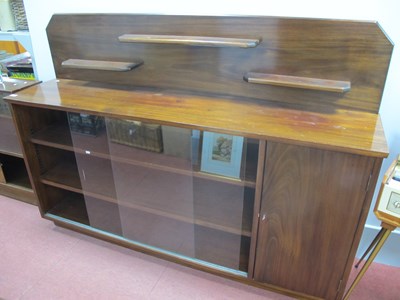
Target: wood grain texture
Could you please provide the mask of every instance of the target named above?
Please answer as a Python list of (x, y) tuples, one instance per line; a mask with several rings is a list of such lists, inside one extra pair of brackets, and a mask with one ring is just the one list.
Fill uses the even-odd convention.
[(364, 206), (367, 183), (372, 172), (375, 159), (361, 156), (274, 143), (268, 143), (265, 167), (263, 196), (260, 215), (259, 233), (256, 253), (255, 280), (268, 283), (292, 290), (327, 299), (335, 299), (346, 269), (352, 267), (348, 262), (350, 251), (354, 245), (353, 241), (356, 235)]
[(210, 47), (227, 47), (250, 48), (254, 48), (260, 43), (260, 39), (248, 39), (232, 38), (201, 36), (189, 36), (167, 35), (157, 35), (135, 34), (125, 34), (118, 37), (119, 42), (138, 43), (170, 44), (185, 45), (195, 46)]
[[(82, 15), (54, 15), (47, 28), (47, 32), (57, 78), (97, 81), (140, 87), (163, 88), (259, 99), (306, 106), (308, 110), (319, 111), (324, 109), (347, 108), (373, 112), (378, 112), (393, 46), (377, 24), (373, 22), (281, 18), (275, 17), (229, 17), (197, 16), (170, 16), (86, 14)], [(256, 48), (212, 47), (197, 47), (181, 45), (164, 44), (120, 43), (117, 38), (124, 34), (202, 36), (233, 38), (248, 38), (263, 39)], [(248, 72), (266, 73), (352, 82), (351, 92), (340, 94), (310, 90), (300, 90), (284, 87), (260, 85), (250, 85), (243, 81), (243, 76)], [(111, 77), (94, 70), (76, 70), (62, 68), (61, 63), (72, 56), (84, 59), (122, 61), (130, 61), (136, 58), (144, 59), (145, 64), (134, 72), (123, 72)]]
[(302, 77), (279, 75), (275, 74), (257, 73), (252, 73), (250, 72), (244, 75), (244, 80), (250, 83), (270, 85), (281, 86), (295, 88), (314, 90), (342, 93), (350, 91), (351, 87), (351, 83), (347, 81), (326, 80), (317, 78)]
[[(82, 194), (96, 197), (96, 191), (107, 189), (97, 197), (110, 204), (126, 202), (143, 217), (145, 214), (221, 232), (213, 239), (198, 238), (209, 260), (220, 257), (208, 251), (219, 252), (206, 244), (220, 241), (220, 235), (246, 235), (246, 250), (239, 253), (251, 259), (240, 263), (241, 270), (249, 268), (247, 283), (276, 289), (304, 298), (340, 299), (348, 276), (373, 194), (366, 182), (376, 183), (382, 161), (388, 151), (378, 111), (393, 47), (377, 23), (370, 22), (254, 17), (149, 16), (139, 15), (86, 15), (57, 15), (52, 18), (47, 30), (57, 77), (61, 79), (35, 86), (6, 98), (12, 106), (29, 166), (29, 173), (39, 198), (42, 215), (60, 225), (142, 251), (225, 276), (230, 276), (228, 271), (160, 251), (56, 218), (48, 212), (62, 204), (63, 198), (74, 194), (81, 206), (62, 208), (88, 224)], [(196, 194), (201, 208), (196, 210), (198, 215), (177, 214), (178, 209), (185, 209), (184, 205), (175, 204), (172, 200), (164, 201), (165, 209), (160, 209), (160, 201), (167, 199), (166, 194), (175, 185), (167, 183), (187, 175), (183, 174), (162, 178), (167, 185), (156, 197), (143, 197), (156, 190), (151, 180), (159, 170), (117, 159), (112, 155), (102, 153), (93, 160), (111, 159), (114, 183), (110, 189), (104, 184), (99, 189), (96, 175), (103, 176), (104, 170), (110, 169), (109, 160), (101, 173), (73, 155), (73, 150), (85, 148), (37, 139), (37, 131), (53, 125), (58, 120), (65, 119), (65, 111), (86, 113), (179, 127), (232, 134), (261, 140), (260, 156), (265, 155), (258, 170), (256, 189), (250, 193), (255, 202), (245, 206), (240, 198), (236, 204), (224, 205), (222, 213), (211, 209), (206, 203), (222, 203), (221, 198), (235, 200), (228, 193), (244, 187), (207, 179), (208, 185), (189, 191)], [(256, 47), (247, 49), (231, 47), (199, 47), (193, 44), (121, 43), (117, 38), (124, 34), (161, 36), (180, 36), (199, 37), (203, 36), (236, 39), (256, 38), (263, 41)], [(299, 78), (324, 79), (336, 88), (351, 82), (351, 90), (345, 93), (250, 84), (242, 80), (245, 73), (277, 74)], [(146, 62), (136, 72), (117, 72), (112, 75), (94, 70), (77, 70), (61, 67), (62, 62), (72, 57), (98, 61), (135, 61), (138, 57)], [(65, 175), (54, 181), (54, 166), (65, 157), (64, 152), (71, 154), (73, 183), (69, 186)], [(147, 170), (149, 180), (133, 191), (131, 183), (141, 167)], [(93, 181), (81, 185), (76, 162), (91, 170)], [(243, 211), (250, 217), (236, 216)], [(240, 227), (229, 226), (239, 221)], [(213, 189), (213, 197), (206, 193)], [(128, 216), (125, 221), (136, 221)], [(231, 276), (239, 281), (245, 278)], [(206, 178), (194, 178), (202, 182)], [(242, 228), (244, 218), (247, 225)]]
[(360, 216), (356, 231), (354, 237), (352, 246), (350, 251), (348, 257), (343, 276), (343, 281), (337, 294), (336, 300), (341, 300), (344, 294), (346, 287), (346, 282), (348, 281), (355, 257), (361, 238), (368, 215), (370, 206), (374, 195), (376, 185), (379, 175), (383, 159), (381, 158), (376, 158), (374, 163), (373, 168), (367, 189), (366, 197), (365, 198), (362, 209), (360, 212)]
[(12, 103), (56, 109), (91, 113), (166, 125), (218, 132), (259, 139), (310, 146), (319, 148), (380, 157), (386, 157), (388, 153), (387, 145), (379, 115), (364, 112), (343, 110), (338, 109), (330, 113), (319, 113), (306, 111), (301, 109), (287, 108), (270, 103), (257, 101), (236, 101), (228, 98), (208, 97), (184, 94), (161, 90), (145, 91), (123, 87), (69, 80), (50, 81), (23, 91), (5, 99)]
[(135, 62), (127, 62), (105, 61), (93, 60), (73, 59), (69, 59), (61, 63), (62, 67), (67, 68), (80, 69), (84, 69), (104, 71), (124, 72), (129, 71), (143, 64), (143, 61), (139, 60)]

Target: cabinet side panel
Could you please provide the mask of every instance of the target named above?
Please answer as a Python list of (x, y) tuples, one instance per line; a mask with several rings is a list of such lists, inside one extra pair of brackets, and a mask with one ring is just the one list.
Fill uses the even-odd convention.
[[(373, 170), (371, 174), (371, 177), (369, 181), (369, 187), (365, 199), (364, 203), (363, 210), (360, 216), (360, 220), (358, 226), (351, 251), (350, 252), (349, 257), (343, 278), (343, 282), (347, 282), (349, 278), (351, 270), (353, 266), (354, 259), (364, 230), (364, 226), (366, 222), (368, 215), (372, 199), (374, 195), (376, 183), (377, 183), (383, 159), (375, 159)], [(342, 299), (344, 293), (346, 288), (346, 284), (342, 284), (337, 295), (336, 299)]]
[(255, 280), (274, 285), (326, 299), (334, 299), (346, 266), (363, 209), (367, 184), (373, 168), (374, 160), (368, 157), (269, 142), (267, 150), (258, 240), (256, 253)]

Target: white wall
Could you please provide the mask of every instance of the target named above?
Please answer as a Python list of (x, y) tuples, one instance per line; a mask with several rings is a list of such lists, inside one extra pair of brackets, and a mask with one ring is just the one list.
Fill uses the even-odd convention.
[[(39, 80), (46, 81), (55, 77), (45, 31), (48, 22), (52, 14), (57, 13), (141, 13), (164, 14), (215, 15), (255, 15), (278, 16), (322, 18), (365, 20), (377, 20), (396, 45), (400, 45), (400, 0), (332, 0), (328, 1), (314, 0), (281, 0), (277, 1), (259, 0), (205, 0), (201, 1), (163, 0), (131, 1), (116, 0), (110, 1), (100, 0), (94, 1), (72, 0), (67, 1), (53, 0), (24, 0), (25, 4)], [(395, 46), (380, 111), (391, 155), (384, 162), (381, 174), (380, 181), (384, 171), (400, 151), (400, 130), (398, 121), (400, 113), (400, 90), (396, 82), (400, 80), (400, 49)], [(398, 254), (400, 250), (400, 232), (396, 230), (378, 257), (378, 261), (400, 266), (400, 262)], [(376, 233), (380, 223), (370, 211), (360, 249), (364, 249)]]

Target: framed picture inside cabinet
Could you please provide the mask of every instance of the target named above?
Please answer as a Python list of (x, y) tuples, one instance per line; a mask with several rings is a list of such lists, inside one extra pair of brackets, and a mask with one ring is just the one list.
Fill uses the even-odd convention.
[(211, 132), (203, 132), (203, 140), (201, 160), (201, 171), (218, 175), (236, 178), (240, 178), (240, 173), (242, 157), (243, 143), (243, 137)]

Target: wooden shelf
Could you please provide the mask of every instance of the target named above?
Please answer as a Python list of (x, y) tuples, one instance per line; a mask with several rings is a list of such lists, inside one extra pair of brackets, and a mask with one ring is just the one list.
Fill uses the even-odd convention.
[(244, 80), (250, 83), (269, 85), (304, 89), (324, 91), (329, 92), (342, 93), (349, 92), (351, 88), (351, 82), (347, 81), (327, 80), (328, 79), (315, 78), (281, 75), (276, 74), (260, 73), (249, 72), (244, 75)]
[(81, 69), (96, 70), (101, 71), (105, 71), (124, 72), (129, 71), (143, 64), (143, 61), (139, 60), (134, 62), (126, 62), (104, 61), (93, 60), (79, 59), (69, 59), (61, 63), (62, 67), (68, 68)]
[(125, 34), (118, 37), (120, 42), (133, 43), (144, 43), (167, 44), (184, 45), (191, 46), (214, 47), (225, 47), (248, 48), (252, 48), (256, 47), (261, 42), (260, 39), (229, 38), (225, 37), (194, 36), (166, 35), (144, 34)]
[[(124, 176), (124, 182), (119, 184), (118, 180), (123, 178), (113, 178), (113, 174), (101, 172), (102, 167), (96, 158), (89, 173), (95, 177), (90, 178), (86, 174), (85, 189), (82, 188), (77, 168), (72, 162), (64, 161), (41, 176), (41, 182), (48, 185), (82, 194), (99, 199), (152, 214), (206, 227), (212, 228), (239, 235), (250, 236), (253, 208), (253, 190), (242, 187), (229, 185), (225, 183), (206, 180), (199, 178), (191, 179), (184, 175), (171, 176), (167, 173), (139, 166), (126, 165), (121, 163), (114, 163), (113, 168), (116, 173)], [(129, 178), (140, 178), (139, 182), (129, 181)], [(179, 187), (185, 190), (175, 191)], [(114, 190), (114, 181), (117, 186)]]
[(107, 133), (104, 131), (97, 136), (91, 136), (70, 132), (69, 127), (64, 124), (54, 124), (32, 135), (30, 141), (36, 144), (57, 148), (82, 154), (88, 154), (97, 157), (149, 168), (162, 171), (201, 178), (208, 179), (240, 186), (255, 187), (255, 180), (257, 165), (256, 160), (248, 160), (246, 170), (246, 180), (238, 180), (202, 172), (187, 159), (167, 155), (144, 150), (116, 143), (108, 142)]

